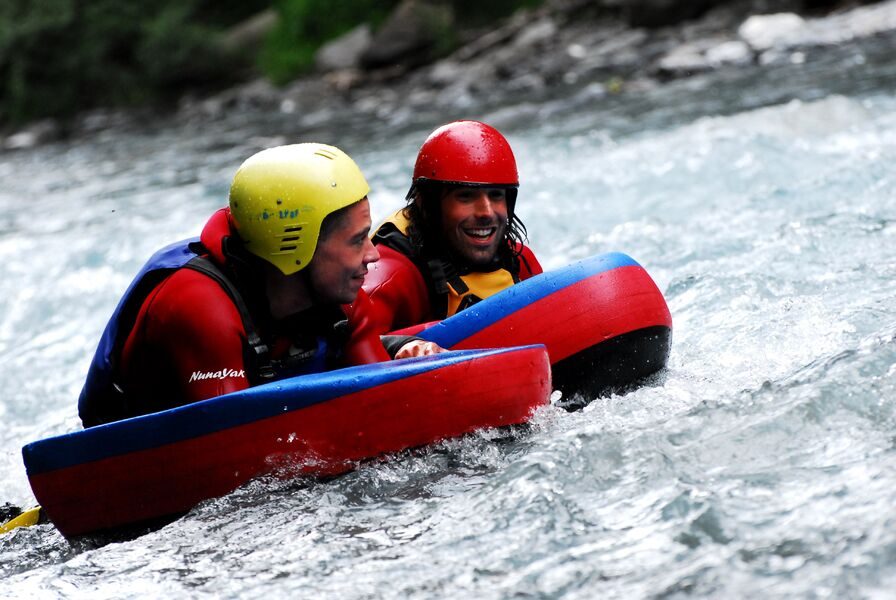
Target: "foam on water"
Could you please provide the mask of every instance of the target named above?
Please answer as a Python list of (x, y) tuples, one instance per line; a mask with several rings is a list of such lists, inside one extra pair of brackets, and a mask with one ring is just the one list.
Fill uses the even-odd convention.
[[(0, 576), (15, 596), (283, 597), (293, 595), (370, 598), (443, 597), (885, 597), (896, 585), (896, 461), (894, 455), (896, 368), (896, 100), (889, 85), (864, 83), (860, 94), (812, 93), (800, 100), (737, 108), (691, 116), (714, 79), (668, 89), (666, 97), (692, 102), (622, 118), (618, 108), (581, 98), (552, 102), (503, 111), (523, 179), (519, 205), (535, 249), (548, 268), (605, 251), (625, 251), (647, 267), (667, 297), (675, 325), (670, 367), (636, 392), (596, 400), (577, 414), (546, 407), (528, 428), (485, 432), (370, 464), (330, 481), (257, 481), (221, 499), (210, 500), (163, 529), (122, 544), (69, 544), (48, 524), (0, 537)], [(207, 215), (223, 202), (231, 172), (256, 146), (236, 128), (201, 135), (165, 127), (153, 133), (116, 134), (4, 156), (0, 205), (0, 369), (5, 390), (0, 405), (0, 499), (27, 504), (31, 498), (18, 449), (31, 440), (77, 428), (76, 397), (99, 333), (128, 279), (155, 247), (195, 233)], [(369, 144), (332, 132), (370, 176), (375, 219), (400, 204), (417, 147), (434, 122), (392, 136), (380, 129)], [(546, 120), (513, 119), (541, 112)]]

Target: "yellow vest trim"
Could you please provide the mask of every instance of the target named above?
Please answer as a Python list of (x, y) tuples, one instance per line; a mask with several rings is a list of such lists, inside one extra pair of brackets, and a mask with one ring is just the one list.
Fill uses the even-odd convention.
[[(470, 305), (470, 300), (479, 301), (489, 297), (496, 293), (513, 285), (514, 281), (510, 272), (504, 269), (499, 269), (491, 272), (473, 272), (459, 277), (468, 287), (467, 292), (459, 295), (449, 283), (448, 306), (447, 316), (451, 316)], [(466, 301), (467, 297), (473, 297)]]
[[(512, 275), (507, 269), (498, 269), (490, 272), (472, 272), (468, 274), (459, 276), (469, 289), (465, 293), (459, 293), (448, 283), (449, 290), (447, 302), (447, 318), (477, 302), (485, 299), (504, 289), (511, 287), (515, 283)], [(400, 210), (384, 220), (380, 227), (387, 222), (393, 224), (404, 236), (408, 237), (409, 220), (403, 215), (403, 210)]]
[(372, 238), (380, 228), (387, 223), (391, 223), (406, 237), (408, 237), (408, 231), (410, 224), (409, 220), (404, 216), (403, 209), (400, 209), (392, 215), (384, 220), (379, 226), (370, 233)]

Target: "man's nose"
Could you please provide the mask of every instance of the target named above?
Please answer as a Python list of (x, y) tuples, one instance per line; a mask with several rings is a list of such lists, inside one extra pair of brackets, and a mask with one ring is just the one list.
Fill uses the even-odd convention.
[(491, 217), (494, 215), (494, 211), (491, 200), (488, 194), (485, 190), (481, 190), (477, 195), (474, 203), (475, 213), (476, 217)]
[(379, 253), (376, 247), (369, 238), (365, 241), (366, 246), (364, 256), (362, 260), (365, 265), (376, 262), (380, 259)]

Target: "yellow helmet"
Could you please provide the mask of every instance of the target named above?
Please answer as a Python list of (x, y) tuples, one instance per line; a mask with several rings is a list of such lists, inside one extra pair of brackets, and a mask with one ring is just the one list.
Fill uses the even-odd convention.
[(361, 200), (369, 193), (369, 186), (359, 168), (351, 158), (336, 147), (317, 143), (305, 143), (270, 148), (253, 155), (242, 164), (234, 176), (229, 195), (230, 210), (238, 233), (248, 251), (274, 265), (287, 276), (305, 268), (311, 260), (317, 244), (322, 223), (327, 215)]

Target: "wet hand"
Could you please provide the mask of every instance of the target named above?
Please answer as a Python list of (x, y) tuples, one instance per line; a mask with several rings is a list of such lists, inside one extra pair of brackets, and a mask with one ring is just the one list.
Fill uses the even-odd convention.
[(431, 355), (445, 352), (446, 350), (434, 342), (428, 342), (420, 340), (412, 340), (402, 346), (396, 354), (394, 359), (401, 359), (414, 357)]

